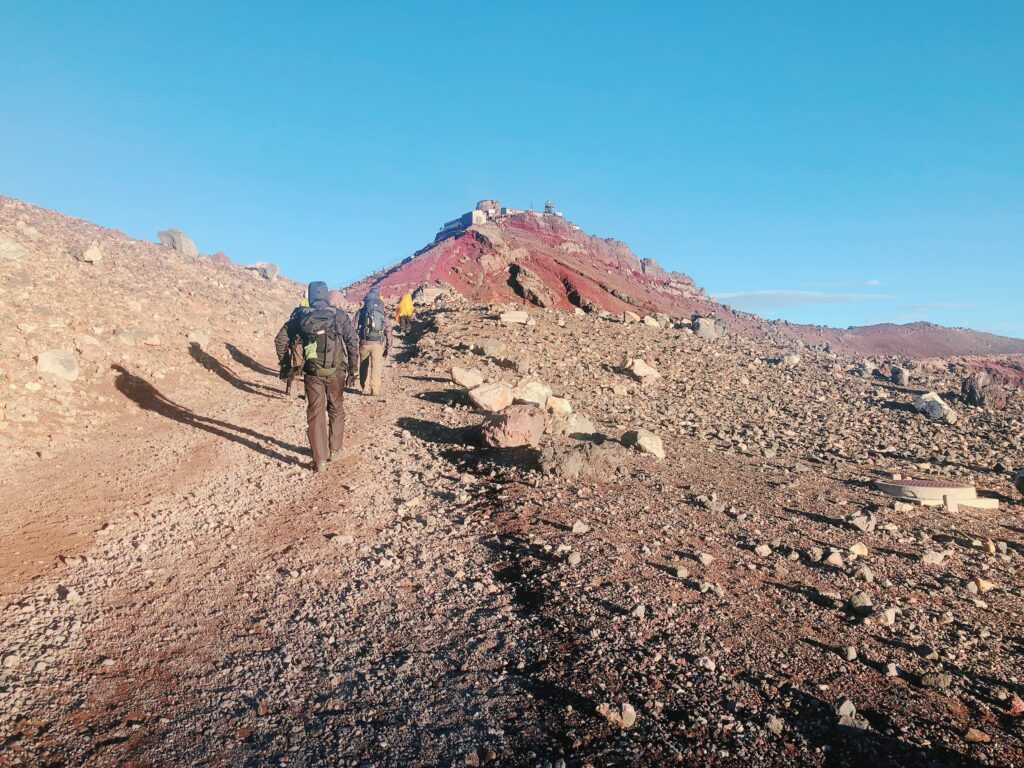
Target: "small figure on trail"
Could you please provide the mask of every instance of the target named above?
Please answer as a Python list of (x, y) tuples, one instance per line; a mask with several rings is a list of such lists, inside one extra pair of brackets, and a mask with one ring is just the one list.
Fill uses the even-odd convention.
[(391, 325), (378, 289), (372, 287), (364, 298), (363, 304), (356, 314), (356, 324), (358, 328), (360, 371), (360, 385), (364, 395), (381, 396), (382, 392), (381, 380), (384, 358), (388, 356), (392, 343)]
[(343, 444), (344, 421), (343, 390), (347, 379), (353, 375), (359, 364), (358, 339), (349, 317), (344, 311), (330, 306), (327, 283), (315, 281), (308, 286), (309, 307), (297, 307), (275, 337), (275, 350), (283, 368), (291, 359), (294, 348), (300, 349), (307, 410), (308, 436), (311, 448), (314, 471), (323, 472), (327, 462), (340, 455)]
[(396, 311), (396, 317), (399, 324), (401, 333), (406, 334), (411, 330), (411, 320), (414, 313), (414, 305), (412, 297), (409, 292), (404, 292), (398, 304)]

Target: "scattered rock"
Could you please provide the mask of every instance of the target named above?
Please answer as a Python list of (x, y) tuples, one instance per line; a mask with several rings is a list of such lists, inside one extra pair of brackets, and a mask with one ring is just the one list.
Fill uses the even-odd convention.
[(900, 366), (893, 366), (891, 370), (890, 378), (893, 384), (901, 387), (905, 387), (909, 386), (910, 378), (908, 371)]
[(478, 409), (490, 412), (500, 411), (512, 405), (513, 401), (513, 390), (507, 385), (500, 383), (485, 383), (473, 388), (467, 393), (472, 404)]
[(513, 403), (533, 405), (542, 409), (546, 408), (548, 399), (551, 395), (552, 389), (545, 384), (537, 381), (529, 381), (522, 383), (513, 390)]
[(281, 271), (278, 266), (269, 262), (258, 262), (251, 265), (246, 265), (245, 269), (256, 271), (265, 279), (272, 282), (276, 281)]
[(81, 249), (77, 256), (78, 260), (85, 263), (97, 264), (103, 261), (103, 253), (98, 241), (93, 241), (88, 245)]
[(627, 729), (633, 726), (637, 719), (637, 714), (634, 708), (628, 703), (624, 703), (621, 707), (614, 707), (607, 703), (603, 703), (597, 706), (597, 713), (603, 717), (614, 727), (623, 729)]
[(537, 446), (544, 432), (546, 416), (543, 411), (532, 405), (512, 405), (487, 417), (480, 428), (484, 445), (494, 448), (508, 448), (526, 446)]
[(566, 417), (572, 414), (572, 406), (568, 399), (557, 397), (552, 395), (547, 398), (546, 408), (553, 416)]
[(524, 325), (528, 323), (530, 319), (529, 315), (526, 311), (518, 310), (500, 312), (499, 319), (502, 323), (511, 324), (520, 324)]
[(638, 358), (634, 359), (627, 359), (623, 367), (628, 373), (643, 384), (647, 384), (655, 381), (660, 378), (660, 373), (641, 359)]
[(723, 338), (727, 333), (727, 327), (724, 321), (720, 318), (695, 315), (692, 319), (691, 324), (694, 333), (698, 338), (712, 339)]
[(964, 734), (965, 742), (978, 744), (991, 742), (991, 737), (975, 727), (969, 727)]
[(459, 386), (468, 389), (472, 389), (482, 384), (484, 380), (483, 374), (478, 369), (474, 368), (469, 369), (453, 366), (451, 370), (451, 378), (454, 383)]
[(642, 452), (651, 455), (660, 460), (664, 459), (666, 455), (662, 443), (661, 438), (646, 429), (638, 429), (640, 430), (626, 432), (621, 439), (622, 444), (627, 447), (633, 447)]

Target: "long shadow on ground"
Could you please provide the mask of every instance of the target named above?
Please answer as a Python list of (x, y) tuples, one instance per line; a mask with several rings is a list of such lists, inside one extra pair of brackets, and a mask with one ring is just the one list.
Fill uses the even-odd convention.
[(277, 378), (279, 372), (268, 367), (259, 362), (247, 354), (231, 343), (227, 343), (225, 346), (233, 360), (237, 363), (244, 366), (256, 373)]
[(189, 355), (206, 369), (212, 372), (235, 388), (250, 394), (271, 398), (278, 398), (282, 396), (276, 389), (263, 384), (253, 383), (243, 380), (214, 357), (201, 348), (199, 344), (192, 342), (189, 347)]
[[(298, 457), (308, 455), (308, 450), (268, 436), (247, 428), (197, 414), (191, 410), (170, 400), (146, 380), (115, 364), (110, 367), (117, 372), (115, 387), (125, 396), (145, 410), (153, 412), (179, 423), (187, 425), (239, 444), (270, 458), (289, 464), (302, 463)], [(273, 444), (297, 455), (286, 455), (256, 441)]]

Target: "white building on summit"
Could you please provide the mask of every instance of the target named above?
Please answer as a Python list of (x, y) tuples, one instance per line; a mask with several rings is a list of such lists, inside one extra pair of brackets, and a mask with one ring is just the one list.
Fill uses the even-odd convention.
[(531, 214), (536, 216), (545, 215), (551, 215), (562, 217), (562, 212), (555, 212), (552, 202), (546, 203), (544, 215), (531, 210), (507, 208), (503, 208), (497, 199), (486, 199), (478, 202), (475, 208), (471, 211), (442, 225), (435, 237), (435, 243), (461, 233), (468, 227), (506, 216), (514, 215)]

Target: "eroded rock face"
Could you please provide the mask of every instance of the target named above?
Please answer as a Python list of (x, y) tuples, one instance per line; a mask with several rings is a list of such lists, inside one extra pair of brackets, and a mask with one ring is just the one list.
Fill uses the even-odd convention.
[(513, 405), (487, 417), (481, 426), (481, 436), (485, 445), (494, 448), (509, 448), (527, 446), (538, 446), (543, 435), (546, 423), (545, 413), (534, 405)]
[(524, 266), (518, 263), (512, 263), (509, 268), (513, 288), (521, 296), (537, 306), (544, 308), (555, 306), (556, 301), (555, 295), (539, 277)]
[(961, 387), (961, 397), (967, 404), (978, 407), (1000, 410), (1006, 407), (1006, 393), (1002, 386), (995, 381), (989, 373), (983, 371), (972, 374), (963, 380)]

